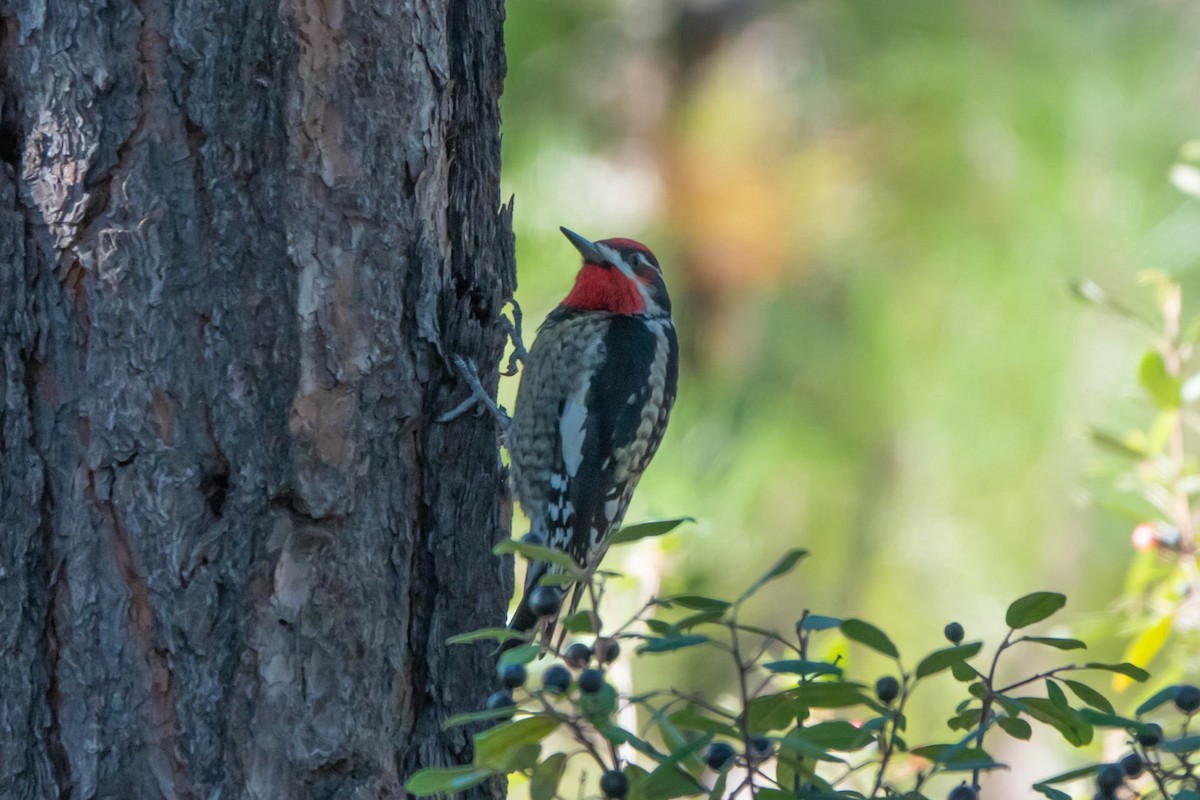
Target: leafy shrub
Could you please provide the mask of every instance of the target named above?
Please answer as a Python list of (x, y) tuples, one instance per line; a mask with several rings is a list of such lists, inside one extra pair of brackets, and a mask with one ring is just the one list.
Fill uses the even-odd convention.
[[(561, 620), (566, 636), (585, 636), (592, 642), (525, 641), (500, 656), (497, 673), (516, 700), (447, 720), (447, 727), (484, 722), (495, 723), (475, 736), (475, 760), (470, 766), (423, 770), (409, 778), (406, 789), (416, 796), (459, 792), (497, 775), (520, 773), (528, 777), (533, 800), (566, 796), (560, 783), (569, 760), (590, 761), (587, 795), (645, 800), (705, 795), (711, 798), (753, 796), (765, 800), (856, 798), (928, 798), (932, 779), (950, 777), (952, 800), (979, 797), (979, 774), (1001, 767), (985, 747), (997, 735), (1029, 740), (1035, 720), (1048, 726), (1074, 747), (1089, 745), (1097, 728), (1122, 729), (1128, 738), (1125, 756), (1116, 764), (1095, 764), (1041, 781), (1033, 787), (1051, 800), (1070, 800), (1058, 785), (1090, 778), (1097, 797), (1197, 798), (1191, 758), (1200, 748), (1200, 735), (1189, 734), (1189, 725), (1200, 704), (1200, 689), (1172, 686), (1153, 695), (1130, 717), (1119, 716), (1109, 698), (1079, 677), (1100, 672), (1145, 682), (1148, 673), (1129, 663), (1106, 664), (1077, 659), (1016, 680), (998, 681), (998, 666), (1012, 654), (1030, 648), (1051, 648), (1064, 654), (1085, 650), (1085, 642), (1029, 632), (1065, 606), (1064, 595), (1041, 591), (1018, 599), (1006, 609), (1007, 634), (992, 649), (969, 639), (956, 621), (946, 625), (947, 646), (909, 661), (887, 634), (867, 621), (804, 613), (786, 634), (744, 622), (742, 607), (763, 586), (792, 572), (807, 554), (793, 549), (733, 601), (689, 593), (656, 598), (618, 628), (606, 629), (594, 605)], [(644, 659), (689, 648), (704, 648), (730, 665), (737, 701), (729, 706), (710, 696), (668, 688), (629, 695), (619, 693), (606, 678), (607, 667), (617, 657)], [(906, 737), (909, 715), (919, 708), (923, 687), (940, 682), (934, 692), (962, 691), (945, 740), (911, 745)], [(895, 670), (868, 683), (847, 677), (839, 660), (815, 658), (821, 639), (838, 636), (891, 659)], [(585, 574), (567, 562), (554, 582), (581, 581), (590, 597), (601, 598), (608, 573)], [(666, 533), (681, 519), (624, 528), (619, 542)], [(498, 550), (551, 561), (562, 555), (522, 542), (505, 542)], [(457, 636), (453, 642), (506, 641), (517, 635), (501, 628)], [(635, 706), (643, 723), (636, 732), (617, 724), (618, 708)], [(529, 676), (526, 667), (544, 654), (553, 657), (537, 676)]]

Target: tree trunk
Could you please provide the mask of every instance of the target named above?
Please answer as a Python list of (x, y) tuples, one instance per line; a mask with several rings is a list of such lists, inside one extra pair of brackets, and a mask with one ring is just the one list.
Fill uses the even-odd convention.
[(487, 647), (445, 647), (447, 635), (503, 621), (512, 571), (489, 551), (509, 530), (509, 512), (492, 419), (472, 415), (444, 425), (433, 418), (463, 398), (466, 389), (447, 362), (455, 352), (475, 360), (493, 390), (504, 337), (494, 320), (515, 286), (509, 215), (499, 202), (499, 96), (504, 72), (501, 0), (50, 0), (13, 0), (4, 9), (0, 197), (0, 798), (402, 798), (402, 783), (416, 768), (469, 760), (469, 736), (439, 728), (446, 715), (477, 707), (492, 681)]

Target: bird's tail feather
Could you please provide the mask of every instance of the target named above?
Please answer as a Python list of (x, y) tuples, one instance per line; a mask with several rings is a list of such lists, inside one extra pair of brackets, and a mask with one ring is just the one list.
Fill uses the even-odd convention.
[[(522, 634), (527, 634), (537, 626), (540, 620), (531, 610), (529, 606), (529, 600), (532, 589), (536, 587), (541, 579), (546, 574), (548, 565), (544, 562), (529, 562), (527, 574), (522, 596), (517, 608), (507, 626), (510, 631)], [(507, 640), (500, 645), (498, 652), (503, 653), (526, 642), (525, 638)], [(549, 625), (553, 626), (555, 620), (549, 620)]]

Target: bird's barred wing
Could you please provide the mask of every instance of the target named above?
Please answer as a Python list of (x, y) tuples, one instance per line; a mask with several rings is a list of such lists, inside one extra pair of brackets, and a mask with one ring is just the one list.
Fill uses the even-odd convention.
[(675, 396), (678, 370), (678, 343), (670, 319), (652, 320), (613, 316), (603, 339), (604, 351), (596, 366), (564, 401), (559, 418), (559, 439), (563, 471), (552, 476), (548, 508), (550, 545), (566, 550), (583, 565), (602, 549), (609, 531), (620, 523), (637, 482), (661, 441)]

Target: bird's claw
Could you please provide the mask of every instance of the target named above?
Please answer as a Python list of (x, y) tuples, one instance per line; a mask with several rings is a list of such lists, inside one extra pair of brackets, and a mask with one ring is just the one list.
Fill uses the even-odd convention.
[(436, 418), (439, 423), (449, 422), (462, 416), (473, 408), (477, 408), (477, 413), (490, 412), (496, 419), (502, 430), (506, 429), (511, 419), (507, 412), (493, 399), (483, 387), (474, 364), (456, 353), (451, 357), (458, 372), (471, 389), (471, 394), (459, 405)]
[(508, 359), (505, 369), (500, 373), (509, 378), (518, 372), (517, 362), (523, 363), (528, 353), (523, 343), (522, 334), (523, 315), (520, 307), (515, 298), (511, 298), (512, 310), (512, 320), (502, 314), (499, 318), (500, 325), (505, 331), (512, 343), (513, 350)]

